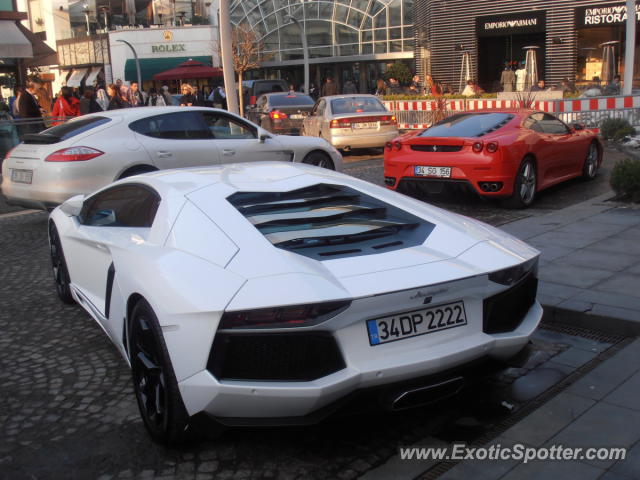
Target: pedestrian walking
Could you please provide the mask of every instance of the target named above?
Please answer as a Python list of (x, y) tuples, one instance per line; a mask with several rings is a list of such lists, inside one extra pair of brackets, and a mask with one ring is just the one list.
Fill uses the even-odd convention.
[(120, 88), (116, 84), (112, 84), (107, 87), (107, 91), (109, 98), (109, 102), (107, 110), (112, 110), (126, 108), (130, 106), (128, 102), (123, 98), (120, 92)]
[(212, 103), (214, 108), (227, 109), (227, 103), (226, 94), (225, 90), (223, 86), (219, 85), (220, 86), (215, 87), (213, 91), (209, 97), (209, 99)]
[(321, 91), (321, 96), (326, 96), (337, 95), (338, 91), (337, 86), (332, 77), (327, 77)]
[(129, 91), (129, 102), (132, 107), (144, 106), (146, 103), (146, 96), (144, 92), (140, 90), (137, 82), (132, 82)]
[(376, 83), (376, 87), (374, 93), (374, 95), (378, 96), (382, 96), (386, 95), (387, 91), (387, 85), (385, 81), (381, 78), (379, 78)]
[(344, 95), (345, 94), (357, 94), (358, 92), (357, 88), (355, 84), (352, 79), (349, 78), (345, 83), (343, 90)]
[(96, 102), (95, 93), (93, 87), (85, 87), (82, 97), (79, 102), (80, 115), (99, 112), (103, 111), (103, 109), (97, 101)]
[(317, 100), (319, 93), (318, 89), (313, 82), (312, 82), (309, 87), (309, 91), (308, 93), (311, 98), (315, 100)]
[(96, 99), (96, 101), (102, 109), (103, 111), (108, 109), (109, 105), (109, 97), (105, 89), (101, 86), (99, 86), (97, 90), (95, 95)]
[(164, 101), (167, 106), (173, 106), (174, 104), (174, 99), (169, 90), (169, 88), (166, 84), (161, 87), (160, 95), (163, 97)]
[(153, 88), (150, 88), (148, 97), (145, 105), (148, 106), (166, 106), (166, 104), (163, 95), (158, 94), (155, 88), (151, 87)]
[(17, 102), (19, 115), (21, 119), (26, 119), (22, 129), (22, 133), (36, 133), (45, 128), (42, 120), (42, 115), (44, 111), (39, 104), (36, 95), (37, 90), (42, 86), (38, 81), (29, 81), (25, 90), (21, 92)]
[(180, 106), (194, 106), (196, 101), (196, 97), (193, 93), (192, 87), (188, 84), (183, 84), (181, 89), (182, 95), (180, 99)]
[(503, 92), (512, 92), (515, 90), (516, 82), (516, 75), (509, 65), (506, 64), (501, 74), (500, 83)]
[(76, 117), (80, 115), (80, 101), (76, 98), (73, 95), (72, 89), (67, 86), (63, 86), (56, 100), (52, 111), (53, 125), (58, 125), (68, 120), (68, 119)]

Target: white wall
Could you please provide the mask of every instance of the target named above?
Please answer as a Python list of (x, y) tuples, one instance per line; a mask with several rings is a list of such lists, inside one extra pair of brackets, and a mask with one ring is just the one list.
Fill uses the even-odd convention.
[[(214, 67), (219, 67), (219, 59), (217, 53), (217, 31), (210, 25), (203, 26), (170, 27), (164, 28), (119, 30), (109, 32), (110, 51), (113, 80), (120, 79), (124, 80), (125, 64), (127, 59), (133, 59), (133, 54), (127, 45), (116, 40), (121, 39), (131, 43), (135, 48), (139, 58), (160, 58), (208, 56), (212, 57)], [(161, 45), (171, 49), (173, 45), (184, 45), (184, 51), (166, 52), (153, 52), (151, 47)], [(172, 39), (168, 41), (164, 37), (164, 31), (171, 31)]]

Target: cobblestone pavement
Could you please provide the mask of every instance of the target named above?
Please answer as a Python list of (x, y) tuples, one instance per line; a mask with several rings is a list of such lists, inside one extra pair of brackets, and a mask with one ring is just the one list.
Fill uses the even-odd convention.
[[(446, 441), (472, 439), (509, 415), (510, 411), (501, 405), (504, 400), (516, 410), (536, 392), (525, 394), (528, 385), (547, 385), (570, 373), (583, 361), (594, 356), (608, 345), (542, 331), (526, 353), (490, 382), (457, 398), (430, 408), (417, 409), (401, 413), (367, 414), (331, 420), (317, 426), (302, 428), (241, 429), (228, 431), (219, 439), (207, 440), (177, 448), (163, 448), (150, 441), (139, 418), (126, 365), (100, 329), (80, 307), (63, 305), (57, 299), (51, 277), (48, 255), (45, 213), (0, 217), (0, 332), (0, 479), (22, 479), (117, 478), (352, 479), (379, 466), (397, 453), (398, 446), (411, 444), (430, 435)], [(544, 381), (529, 376), (545, 371), (556, 372)]]

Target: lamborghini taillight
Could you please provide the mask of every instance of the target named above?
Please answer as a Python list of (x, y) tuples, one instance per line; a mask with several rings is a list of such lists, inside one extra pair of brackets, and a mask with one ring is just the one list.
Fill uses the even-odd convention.
[(304, 327), (315, 325), (331, 318), (343, 311), (350, 305), (350, 301), (336, 301), (331, 302), (297, 305), (282, 307), (224, 312), (220, 322), (219, 329), (260, 328), (281, 328)]

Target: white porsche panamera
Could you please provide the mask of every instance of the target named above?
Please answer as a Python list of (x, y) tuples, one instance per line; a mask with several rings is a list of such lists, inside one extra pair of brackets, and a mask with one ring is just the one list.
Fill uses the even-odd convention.
[(342, 167), (342, 158), (339, 152), (323, 139), (307, 137), (296, 137), (272, 134), (251, 122), (224, 110), (202, 107), (143, 107), (108, 111), (82, 116), (35, 134), (25, 135), (22, 142), (12, 150), (2, 164), (2, 192), (7, 198), (8, 203), (29, 208), (51, 209), (74, 195), (90, 193), (121, 178), (156, 170), (255, 161), (285, 161), (306, 163), (340, 171)]
[(153, 439), (166, 442), (180, 441), (189, 431), (194, 419), (204, 415), (224, 425), (300, 424), (318, 421), (361, 393), (373, 394), (382, 406), (396, 410), (424, 404), (458, 392), (470, 376), (466, 374), (487, 359), (506, 359), (522, 349), (541, 320), (542, 308), (536, 300), (538, 251), (496, 229), (349, 176), (309, 165), (270, 162), (162, 171), (125, 178), (87, 197), (75, 196), (51, 212), (49, 227), (51, 256), (58, 294), (64, 302), (78, 302), (102, 327), (131, 366), (134, 388), (142, 418)]

